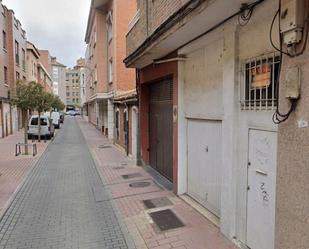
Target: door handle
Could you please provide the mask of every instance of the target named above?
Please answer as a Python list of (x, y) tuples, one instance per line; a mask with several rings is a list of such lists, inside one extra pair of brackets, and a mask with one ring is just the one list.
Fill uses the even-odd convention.
[(256, 169), (256, 173), (267, 176), (268, 174), (268, 173), (259, 169)]
[(206, 153), (207, 152), (209, 152), (209, 149), (207, 145), (205, 148)]

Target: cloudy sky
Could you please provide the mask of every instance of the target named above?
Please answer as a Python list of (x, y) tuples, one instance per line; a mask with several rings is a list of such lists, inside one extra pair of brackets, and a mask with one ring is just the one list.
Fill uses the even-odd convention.
[(84, 38), (86, 28), (89, 9), (91, 0), (5, 0), (1, 1), (10, 9), (13, 9), (17, 18), (21, 21), (23, 27), (27, 33), (27, 39), (36, 45), (40, 49), (48, 49), (52, 55), (57, 57), (60, 62), (68, 66), (72, 67), (77, 59), (82, 56), (84, 56), (85, 48)]

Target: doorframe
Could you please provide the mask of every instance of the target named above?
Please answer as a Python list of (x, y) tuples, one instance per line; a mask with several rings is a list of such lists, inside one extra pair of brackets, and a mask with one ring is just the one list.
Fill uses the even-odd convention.
[[(254, 130), (257, 131), (272, 132), (277, 134), (277, 139), (278, 137), (278, 129), (274, 128), (269, 128), (261, 127), (257, 125), (250, 125), (252, 126), (248, 126), (247, 141), (247, 151), (246, 168), (245, 166), (246, 174), (246, 185), (248, 188), (249, 180), (249, 171), (248, 169), (249, 159), (250, 147), (249, 149), (250, 143), (250, 131)], [(246, 228), (244, 232), (245, 234), (245, 243), (246, 247), (248, 243), (247, 237), (248, 239), (248, 189), (246, 192), (246, 211), (245, 209), (246, 215), (245, 214), (246, 219), (246, 223), (245, 221), (246, 227)], [(277, 169), (277, 165), (276, 163), (276, 167)], [(277, 172), (276, 175), (277, 177)], [(278, 154), (278, 151), (277, 152)]]

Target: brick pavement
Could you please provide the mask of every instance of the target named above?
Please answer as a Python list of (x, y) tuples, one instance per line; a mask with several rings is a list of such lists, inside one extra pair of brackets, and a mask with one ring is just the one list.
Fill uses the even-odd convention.
[[(80, 119), (79, 124), (92, 153), (96, 160), (99, 171), (107, 189), (111, 192), (112, 197), (115, 204), (120, 213), (121, 218), (125, 223), (128, 231), (138, 249), (144, 249), (148, 248), (157, 249), (236, 249), (232, 242), (228, 240), (219, 232), (218, 228), (198, 212), (178, 197), (171, 192), (160, 187), (144, 169), (135, 166), (133, 161), (126, 157), (123, 153), (113, 146), (109, 148), (98, 148), (103, 145), (111, 145), (109, 141), (98, 131), (91, 125)], [(170, 208), (181, 220), (185, 225), (185, 227), (162, 232), (158, 229), (149, 216), (149, 212)], [(171, 201), (172, 205), (161, 208), (147, 210), (141, 201), (160, 197), (166, 197)], [(129, 187), (129, 183), (137, 181), (145, 181), (150, 183), (149, 187), (134, 189)], [(139, 173), (141, 176), (131, 179), (125, 180), (122, 176), (123, 174)]]
[(109, 193), (103, 185), (91, 155), (80, 130), (74, 118), (67, 118), (63, 127), (55, 139), (47, 148), (27, 177), (24, 183), (10, 204), (0, 221), (0, 249), (25, 249), (29, 248), (38, 249), (122, 249), (131, 248), (129, 239), (123, 225), (118, 219), (118, 213), (110, 199)]
[[(12, 195), (21, 183), (27, 173), (30, 169), (33, 164), (40, 156), (48, 145), (49, 144), (44, 142), (38, 143), (36, 141), (38, 152), (37, 156), (34, 157), (30, 155), (28, 156), (23, 155), (16, 157), (15, 154), (15, 144), (19, 142), (23, 142), (23, 137), (24, 135), (23, 130), (0, 140), (0, 216), (3, 209)], [(29, 153), (33, 151), (29, 149)], [(33, 142), (29, 141), (30, 145)]]

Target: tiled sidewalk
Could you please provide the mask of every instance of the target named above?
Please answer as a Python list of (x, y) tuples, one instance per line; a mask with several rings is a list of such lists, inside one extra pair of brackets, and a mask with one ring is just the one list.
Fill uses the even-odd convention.
[[(21, 155), (17, 157), (15, 155), (15, 144), (19, 142), (23, 142), (23, 137), (24, 135), (23, 130), (0, 140), (0, 216), (7, 203), (17, 188), (21, 183), (33, 164), (34, 161), (38, 159), (48, 145), (48, 142), (44, 143), (45, 142), (37, 143), (36, 141), (38, 153), (35, 157), (28, 155), (30, 156)], [(33, 149), (29, 148), (30, 155), (32, 152)], [(31, 145), (32, 143), (30, 140), (29, 142)]]
[[(236, 249), (236, 247), (219, 232), (218, 228), (205, 218), (198, 212), (178, 197), (171, 192), (164, 189), (156, 183), (152, 177), (143, 169), (134, 165), (134, 162), (128, 158), (114, 146), (109, 147), (110, 143), (103, 135), (92, 126), (80, 119), (79, 124), (85, 137), (90, 149), (96, 160), (102, 177), (106, 186), (110, 191), (115, 204), (118, 208), (130, 234), (133, 239), (137, 249), (143, 249), (147, 248), (160, 249)], [(167, 209), (171, 209), (176, 215), (186, 226), (179, 228), (163, 232), (159, 230), (150, 217), (149, 213), (156, 211)], [(170, 202), (168, 206), (152, 209), (147, 209), (142, 201), (161, 197), (167, 197)], [(128, 185), (137, 181), (150, 182), (149, 186), (142, 188), (132, 188)], [(136, 178), (126, 180), (121, 176), (128, 174), (138, 174)]]

